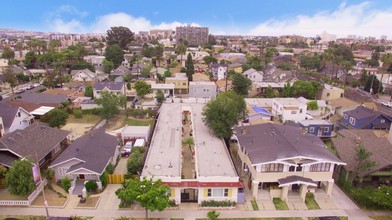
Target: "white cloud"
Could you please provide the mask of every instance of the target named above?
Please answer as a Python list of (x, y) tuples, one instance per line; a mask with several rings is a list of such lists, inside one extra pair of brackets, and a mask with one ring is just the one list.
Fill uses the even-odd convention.
[(86, 29), (85, 28), (81, 23), (81, 22), (75, 19), (73, 19), (69, 21), (66, 22), (59, 18), (54, 18), (50, 23), (51, 31), (63, 33), (84, 33)]
[(352, 34), (364, 36), (373, 36), (378, 37), (382, 35), (389, 35), (391, 38), (390, 31), (392, 28), (392, 9), (377, 10), (371, 9), (369, 2), (365, 2), (355, 5), (347, 5), (343, 2), (337, 10), (331, 12), (325, 11), (320, 12), (313, 15), (298, 15), (292, 18), (278, 19), (272, 19), (258, 25), (249, 31), (249, 34), (254, 35), (277, 35), (296, 34), (306, 36), (314, 36), (320, 34), (324, 31), (343, 37)]

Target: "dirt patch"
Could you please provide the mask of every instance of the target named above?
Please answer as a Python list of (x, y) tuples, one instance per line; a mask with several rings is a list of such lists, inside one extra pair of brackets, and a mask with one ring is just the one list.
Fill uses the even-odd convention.
[(113, 118), (108, 120), (104, 127), (105, 127), (105, 130), (110, 131), (118, 129), (124, 126), (126, 117), (126, 115), (118, 115), (114, 117)]
[[(63, 194), (60, 195), (59, 193), (53, 190), (47, 189), (45, 189), (45, 197), (48, 203), (48, 206), (63, 206), (65, 203), (67, 199), (67, 197)], [(32, 204), (34, 206), (44, 206), (44, 200), (42, 192), (35, 200)]]
[(27, 200), (27, 197), (29, 196), (19, 196), (11, 195), (11, 193), (6, 189), (0, 189), (0, 200)]
[(89, 131), (91, 130), (91, 128), (96, 124), (78, 123), (68, 123), (60, 129), (70, 131), (72, 136), (78, 137), (83, 135)]
[(96, 206), (98, 202), (100, 197), (98, 196), (96, 197), (89, 197), (85, 199), (87, 200), (83, 203), (78, 202), (80, 203), (78, 203), (77, 207), (85, 207), (92, 208), (96, 207)]

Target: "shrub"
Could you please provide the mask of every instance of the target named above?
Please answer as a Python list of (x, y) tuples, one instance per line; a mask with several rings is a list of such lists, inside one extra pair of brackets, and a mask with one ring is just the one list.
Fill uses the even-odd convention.
[(89, 192), (96, 192), (98, 188), (98, 186), (96, 182), (94, 181), (88, 181), (85, 185), (86, 190)]
[(54, 170), (49, 168), (47, 170), (46, 168), (43, 172), (45, 177), (48, 181), (51, 181), (53, 178), (55, 174)]
[(174, 199), (173, 199), (169, 201), (170, 207), (174, 207), (178, 206), (175, 201)]
[(69, 188), (70, 190), (71, 184), (71, 180), (67, 177), (63, 177), (65, 178), (61, 179), (61, 185), (63, 189), (67, 192), (68, 192)]
[(87, 114), (100, 115), (102, 111), (102, 108), (93, 108), (95, 109), (90, 109), (82, 110), (83, 114)]
[(115, 168), (111, 163), (106, 167), (105, 171), (110, 174), (113, 174)]
[(69, 102), (67, 101), (63, 102), (60, 103), (63, 108), (66, 108), (69, 104)]
[(100, 180), (101, 182), (103, 187), (106, 187), (108, 183), (108, 179), (109, 175), (108, 172), (104, 171), (106, 172), (102, 172), (104, 173), (100, 176)]
[(134, 174), (135, 174), (142, 169), (143, 165), (143, 153), (141, 153), (137, 151), (134, 152), (133, 151), (128, 159), (127, 164), (127, 169), (129, 173)]
[(202, 207), (232, 207), (236, 206), (236, 202), (228, 200), (221, 201), (209, 200), (204, 200), (206, 201), (202, 201), (201, 204)]
[(76, 118), (82, 118), (83, 114), (82, 110), (80, 109), (73, 109), (73, 114), (75, 117)]

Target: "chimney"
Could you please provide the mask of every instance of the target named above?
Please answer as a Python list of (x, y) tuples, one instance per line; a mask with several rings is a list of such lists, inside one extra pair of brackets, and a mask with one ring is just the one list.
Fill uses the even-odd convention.
[(306, 130), (306, 128), (302, 128), (301, 130), (301, 134), (304, 135), (307, 133)]
[(361, 138), (360, 137), (356, 137), (355, 142), (358, 146), (361, 142)]
[(248, 134), (247, 133), (247, 131), (246, 127), (242, 127), (241, 129), (241, 133), (244, 135)]

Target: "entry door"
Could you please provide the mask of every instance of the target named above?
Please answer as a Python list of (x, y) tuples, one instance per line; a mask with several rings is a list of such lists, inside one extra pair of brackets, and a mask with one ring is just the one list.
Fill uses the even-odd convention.
[(79, 174), (79, 179), (85, 179), (85, 175), (83, 174)]

